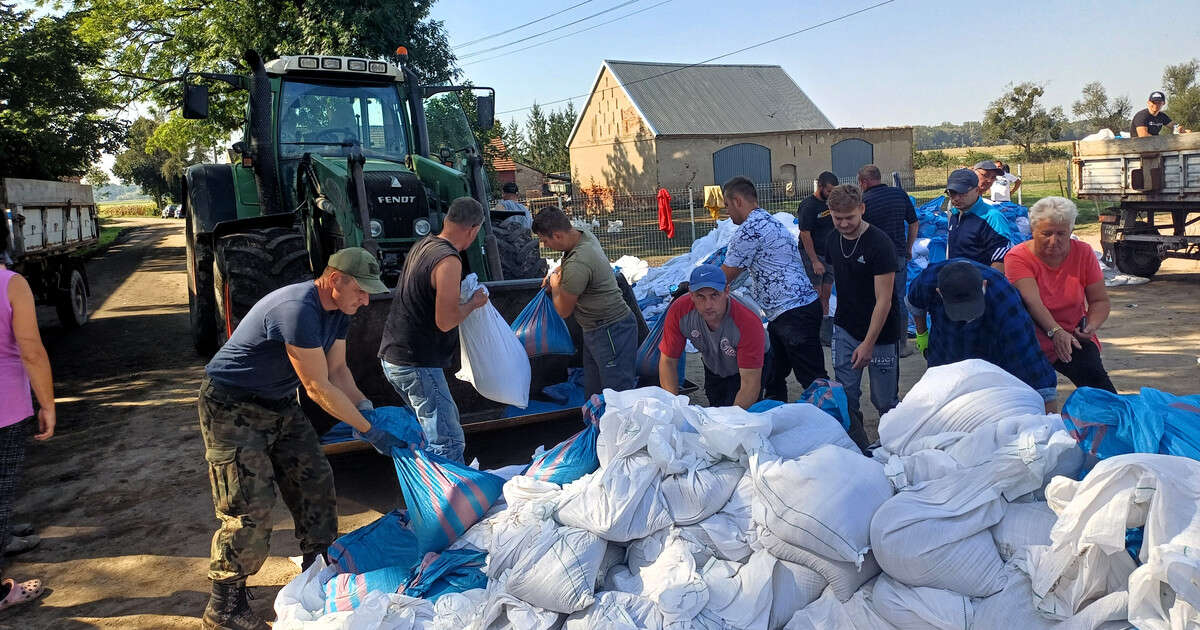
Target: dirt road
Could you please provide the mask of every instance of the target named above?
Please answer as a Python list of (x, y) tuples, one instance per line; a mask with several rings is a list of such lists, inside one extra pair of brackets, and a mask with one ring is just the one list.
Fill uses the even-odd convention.
[[(23, 555), (5, 571), (5, 576), (43, 578), (49, 593), (32, 606), (0, 613), (0, 628), (66, 628), (157, 629), (194, 628), (207, 597), (206, 564), (214, 520), (194, 405), (203, 362), (191, 351), (188, 329), (182, 227), (180, 221), (126, 220), (135, 230), (128, 239), (88, 265), (94, 288), (92, 321), (79, 331), (57, 329), (51, 313), (43, 330), (53, 361), (59, 409), (59, 433), (47, 443), (32, 443), (15, 519), (33, 521), (45, 541), (38, 549)], [(1114, 316), (1102, 331), (1106, 362), (1118, 387), (1127, 392), (1146, 385), (1180, 393), (1200, 393), (1200, 264), (1174, 261), (1149, 285), (1113, 289)], [(398, 493), (392, 464), (380, 456), (358, 454), (334, 458), (341, 532), (350, 531), (396, 505)], [(277, 589), (299, 572), (286, 557), (299, 554), (290, 519), (282, 504), (276, 504), (272, 556), (252, 581), (255, 608), (267, 614)], [(537, 435), (485, 460), (488, 464), (522, 460), (545, 436)], [(902, 390), (906, 390), (924, 369), (916, 357), (904, 360)]]

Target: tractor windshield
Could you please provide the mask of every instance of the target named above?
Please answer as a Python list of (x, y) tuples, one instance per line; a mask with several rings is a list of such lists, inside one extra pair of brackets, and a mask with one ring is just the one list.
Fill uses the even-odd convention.
[(348, 85), (329, 83), (285, 81), (282, 90), (279, 117), (279, 149), (281, 157), (298, 157), (306, 153), (334, 156), (346, 156), (350, 143), (361, 144), (364, 155), (400, 161), (404, 160), (409, 151), (401, 102), (395, 85)]
[(431, 156), (445, 164), (464, 172), (468, 169), (466, 159), (466, 149), (476, 149), (476, 142), (474, 134), (462, 107), (460, 94), (456, 92), (444, 92), (425, 98), (424, 105), (429, 138), (429, 145)]

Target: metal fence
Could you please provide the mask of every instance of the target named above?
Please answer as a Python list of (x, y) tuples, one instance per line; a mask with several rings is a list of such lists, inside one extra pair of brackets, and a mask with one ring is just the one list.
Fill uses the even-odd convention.
[[(652, 265), (660, 264), (666, 260), (689, 251), (693, 242), (714, 228), (718, 219), (728, 218), (728, 213), (722, 209), (715, 219), (704, 206), (704, 187), (668, 189), (674, 234), (672, 238), (660, 228), (658, 191), (624, 193), (572, 187), (570, 194), (542, 197), (527, 197), (520, 199), (534, 214), (548, 206), (560, 207), (578, 226), (587, 228), (594, 234), (609, 258), (615, 260), (624, 255), (630, 255), (647, 260)], [(772, 182), (756, 185), (760, 206), (772, 213), (785, 210), (794, 213), (800, 201), (812, 193), (811, 183)], [(562, 255), (557, 252), (543, 250), (543, 255), (553, 259)]]

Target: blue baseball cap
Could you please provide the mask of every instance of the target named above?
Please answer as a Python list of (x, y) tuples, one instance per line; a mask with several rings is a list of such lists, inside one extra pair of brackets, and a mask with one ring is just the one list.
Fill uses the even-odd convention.
[(692, 271), (689, 280), (689, 291), (694, 292), (704, 288), (711, 288), (719, 292), (725, 291), (726, 285), (726, 278), (724, 273), (720, 267), (710, 264), (705, 264), (697, 267)]
[(971, 169), (962, 168), (954, 171), (948, 176), (946, 187), (946, 191), (962, 194), (979, 187), (979, 180), (977, 174)]

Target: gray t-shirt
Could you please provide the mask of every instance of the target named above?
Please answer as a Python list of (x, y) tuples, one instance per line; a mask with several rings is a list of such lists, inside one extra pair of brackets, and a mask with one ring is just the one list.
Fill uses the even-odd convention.
[(730, 298), (727, 313), (716, 330), (711, 329), (697, 310), (690, 294), (684, 294), (674, 301), (665, 316), (663, 335), (659, 347), (660, 351), (668, 357), (677, 358), (682, 354), (687, 341), (691, 341), (701, 356), (705, 367), (717, 376), (726, 377), (738, 374), (740, 369), (762, 369), (766, 345), (766, 337), (762, 323), (757, 314), (734, 298)]
[(796, 244), (797, 240), (785, 226), (761, 208), (755, 208), (738, 228), (730, 241), (724, 264), (730, 267), (748, 269), (754, 281), (753, 296), (770, 320), (791, 309), (807, 305), (818, 299), (805, 270), (804, 264)]

